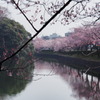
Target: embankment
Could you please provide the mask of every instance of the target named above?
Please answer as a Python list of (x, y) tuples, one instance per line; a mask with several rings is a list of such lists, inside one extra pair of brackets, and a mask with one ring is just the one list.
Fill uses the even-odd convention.
[(84, 72), (88, 72), (86, 73), (92, 74), (96, 76), (100, 77), (100, 62), (95, 61), (91, 61), (79, 58), (71, 57), (59, 54), (52, 53), (48, 54), (50, 53), (44, 53), (40, 52), (42, 53), (35, 53), (35, 56), (40, 57), (42, 59), (49, 59), (59, 61), (57, 62), (62, 63), (70, 66), (79, 70), (83, 71)]

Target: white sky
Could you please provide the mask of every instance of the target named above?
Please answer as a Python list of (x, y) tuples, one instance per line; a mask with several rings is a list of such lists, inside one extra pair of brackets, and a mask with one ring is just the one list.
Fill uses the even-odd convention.
[[(38, 35), (40, 36), (45, 35), (49, 35), (53, 33), (56, 33), (62, 36), (64, 36), (66, 32), (68, 32), (72, 30), (73, 28), (78, 26), (82, 24), (79, 22), (76, 23), (72, 23), (68, 25), (65, 26), (60, 24), (61, 23), (57, 23), (53, 25), (49, 25)], [(7, 8), (11, 13), (10, 18), (13, 19), (23, 25), (27, 31), (29, 31), (32, 35), (36, 33), (35, 32), (31, 27), (24, 17), (22, 16), (24, 15), (19, 14), (19, 11), (15, 10), (13, 6), (7, 5), (6, 5), (0, 1), (0, 5), (2, 5), (6, 7), (7, 7)], [(100, 1), (100, 0), (91, 0), (94, 1)], [(39, 25), (38, 23), (37, 26)]]

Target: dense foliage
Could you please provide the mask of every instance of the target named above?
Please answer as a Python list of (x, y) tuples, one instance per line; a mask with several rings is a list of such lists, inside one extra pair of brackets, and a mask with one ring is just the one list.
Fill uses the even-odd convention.
[[(40, 38), (36, 38), (33, 43), (34, 43), (34, 46), (36, 50), (37, 51), (50, 50), (64, 52), (68, 52), (69, 54), (69, 51), (72, 55), (72, 51), (74, 53), (82, 53), (82, 55), (88, 56), (92, 54), (100, 56), (99, 54), (100, 50), (100, 24), (96, 24), (95, 26), (79, 27), (74, 29), (74, 31), (66, 36), (67, 37), (61, 37), (53, 39), (46, 39)], [(83, 53), (84, 51), (85, 53), (85, 54)]]
[(91, 50), (92, 52), (92, 49), (96, 49), (98, 50), (100, 46), (100, 24), (96, 24), (96, 26), (84, 27), (75, 28), (73, 32), (69, 34), (65, 37), (59, 37), (58, 39), (58, 37), (54, 39), (48, 39), (48, 40), (40, 38), (36, 38), (33, 43), (34, 43), (34, 46), (36, 50), (46, 50), (47, 48), (47, 50), (51, 49), (49, 50), (60, 51), (84, 51)]
[[(27, 41), (31, 36), (24, 28), (24, 27), (17, 22), (16, 22), (13, 20), (11, 20), (7, 18), (2, 18), (4, 19), (0, 20), (0, 56), (1, 60), (2, 60), (14, 53), (20, 46), (21, 48), (21, 45)], [(26, 54), (32, 52), (33, 47), (31, 47), (33, 46), (29, 44), (26, 50), (24, 50), (24, 55), (26, 51)], [(29, 49), (30, 48), (32, 49)]]
[[(4, 95), (8, 94), (10, 95), (18, 93), (22, 91), (25, 87), (27, 83), (31, 81), (32, 77), (32, 71), (34, 67), (33, 59), (33, 55), (34, 49), (33, 45), (31, 43), (28, 45), (16, 55), (10, 59), (3, 63), (2, 68), (1, 66), (1, 70), (2, 72), (3, 70), (3, 74), (1, 71), (0, 75), (1, 76), (0, 80), (1, 84), (0, 89), (0, 95)], [(1, 20), (0, 18), (0, 59), (1, 61), (5, 59), (11, 55), (19, 49), (22, 45), (23, 44), (31, 37), (30, 33), (25, 30), (23, 26), (13, 20), (9, 19), (5, 17), (4, 16)]]
[[(11, 55), (15, 52), (16, 52), (16, 50), (20, 48), (22, 44), (26, 42), (31, 36), (30, 33), (29, 33), (25, 30), (23, 26), (13, 20), (11, 20), (7, 18), (3, 18), (0, 22), (0, 60), (4, 60), (5, 59)], [(1, 70), (2, 70), (6, 71), (8, 76), (15, 76), (15, 77), (17, 76), (21, 78), (25, 78), (24, 79), (27, 77), (28, 79), (28, 76), (30, 73), (33, 67), (33, 51), (34, 49), (32, 44), (31, 43), (28, 45), (21, 51), (15, 56), (10, 59), (4, 63), (3, 64)]]
[(21, 91), (25, 89), (25, 86), (29, 83), (27, 82), (31, 82), (29, 81), (21, 80), (16, 78), (7, 76), (5, 72), (1, 73), (0, 74), (1, 76), (0, 81), (1, 85), (0, 83), (0, 96), (3, 97), (1, 96), (11, 95), (15, 95), (13, 94), (17, 95), (16, 94), (21, 92)]

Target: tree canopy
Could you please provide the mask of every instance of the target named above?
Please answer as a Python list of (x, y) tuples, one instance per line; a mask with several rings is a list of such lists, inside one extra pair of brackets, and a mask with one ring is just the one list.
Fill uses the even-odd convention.
[[(0, 59), (1, 61), (5, 59), (10, 56), (20, 48), (24, 43), (26, 41), (31, 37), (31, 34), (25, 30), (25, 28), (17, 22), (15, 22), (15, 21), (5, 17), (3, 17), (1, 21), (0, 19)], [(22, 51), (10, 59), (6, 61), (6, 62), (2, 64), (1, 69), (1, 71), (4, 71), (5, 73), (3, 76), (4, 80), (7, 77), (11, 77), (15, 79), (18, 78), (20, 80), (31, 80), (32, 76), (31, 74), (33, 67), (34, 69), (33, 56), (34, 49), (33, 44), (29, 43)], [(17, 90), (18, 89), (16, 89), (11, 92), (17, 93), (15, 92), (20, 92), (25, 86), (27, 82), (26, 81), (24, 85), (24, 81), (23, 83), (22, 81), (23, 87)], [(10, 83), (13, 84), (13, 83), (14, 82)], [(15, 87), (14, 85), (13, 89)], [(20, 84), (19, 82), (18, 84)], [(0, 92), (1, 94), (1, 90)], [(9, 91), (9, 88), (8, 89)]]
[[(21, 50), (35, 37), (50, 23), (54, 23), (58, 21), (62, 22), (60, 23), (64, 25), (65, 25), (75, 21), (78, 19), (88, 18), (92, 18), (92, 21), (94, 18), (94, 22), (93, 23), (97, 22), (100, 18), (99, 13), (100, 11), (99, 6), (100, 2), (94, 2), (96, 3), (92, 6), (90, 6), (92, 0), (55, 0), (51, 1), (47, 0), (48, 1), (42, 0), (44, 1), (36, 0), (4, 0), (7, 4), (11, 4), (16, 8), (14, 9), (18, 9), (20, 12), (26, 19), (30, 24), (35, 31), (36, 32), (35, 35), (28, 40), (24, 45), (23, 43), (23, 46), (11, 56), (6, 59), (5, 60), (1, 62), (1, 64), (15, 55)], [(41, 25), (38, 29), (35, 25), (35, 22), (39, 22), (37, 21), (38, 19), (41, 21), (39, 21), (42, 26), (41, 28)], [(32, 12), (32, 15), (28, 13)], [(92, 3), (93, 5), (93, 2)]]
[(31, 37), (31, 34), (24, 29), (24, 27), (17, 22), (16, 22), (13, 20), (7, 18), (3, 18), (0, 22), (0, 57), (3, 59), (7, 57), (13, 53), (17, 49), (26, 41)]

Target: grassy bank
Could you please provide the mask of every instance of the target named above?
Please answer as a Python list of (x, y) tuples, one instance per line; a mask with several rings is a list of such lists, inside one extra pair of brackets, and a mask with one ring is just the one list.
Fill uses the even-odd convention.
[[(58, 51), (60, 52), (54, 52), (50, 50), (45, 50), (40, 52), (43, 54), (53, 54), (60, 55), (68, 57), (77, 58), (83, 59), (89, 61), (93, 61), (100, 62), (100, 56), (98, 56), (97, 52), (95, 52), (91, 54), (91, 52), (89, 51), (74, 51), (64, 52)], [(99, 53), (100, 53), (100, 52), (99, 51)], [(90, 55), (89, 56), (89, 54), (90, 54)]]

